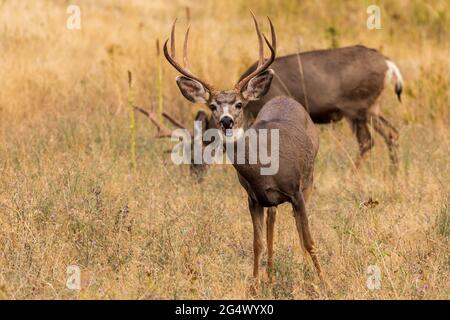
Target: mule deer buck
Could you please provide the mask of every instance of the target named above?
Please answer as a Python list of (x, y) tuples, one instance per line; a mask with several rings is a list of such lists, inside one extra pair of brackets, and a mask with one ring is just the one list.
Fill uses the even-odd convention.
[[(269, 18), (271, 33), (271, 43), (261, 32), (257, 21), (252, 13), (259, 44), (259, 61), (257, 67), (249, 74), (240, 80), (232, 90), (216, 90), (213, 86), (192, 73), (188, 68), (187, 48), (189, 28), (185, 36), (183, 55), (184, 66), (178, 63), (175, 56), (175, 19), (171, 34), (171, 53), (168, 52), (168, 39), (164, 44), (164, 53), (167, 60), (181, 75), (176, 78), (176, 82), (183, 96), (191, 102), (207, 104), (212, 113), (212, 117), (224, 140), (230, 139), (235, 146), (241, 139), (245, 139), (244, 144), (248, 146), (247, 140), (237, 133), (241, 129), (247, 130), (252, 129), (258, 132), (263, 129), (279, 131), (279, 171), (272, 175), (261, 175), (262, 164), (237, 163), (233, 161), (240, 183), (248, 193), (248, 204), (253, 224), (254, 240), (253, 238), (254, 260), (253, 276), (258, 279), (259, 273), (259, 265), (263, 249), (264, 208), (267, 208), (266, 232), (268, 252), (268, 273), (270, 279), (273, 268), (273, 238), (277, 205), (287, 202), (291, 203), (300, 240), (302, 246), (310, 255), (321, 279), (321, 270), (313, 239), (310, 231), (305, 203), (312, 189), (314, 162), (318, 149), (318, 137), (313, 122), (302, 105), (293, 99), (281, 96), (270, 100), (262, 107), (252, 125), (248, 125), (244, 113), (250, 101), (256, 101), (262, 98), (269, 90), (274, 73), (269, 67), (274, 62), (276, 53), (276, 37), (273, 25)], [(263, 47), (265, 42), (270, 50), (270, 57), (264, 60)], [(270, 139), (269, 144), (276, 143)], [(251, 152), (249, 146), (246, 151)]]

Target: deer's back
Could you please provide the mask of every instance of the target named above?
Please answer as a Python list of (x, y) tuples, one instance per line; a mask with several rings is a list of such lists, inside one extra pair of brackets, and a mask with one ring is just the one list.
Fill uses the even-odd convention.
[[(299, 57), (303, 67), (303, 77), (308, 99), (309, 112), (314, 122), (320, 123), (338, 120), (346, 111), (359, 108), (365, 108), (371, 105), (379, 95), (384, 87), (384, 80), (387, 67), (384, 56), (376, 50), (359, 45), (350, 47), (313, 51), (289, 55), (277, 58), (271, 67), (277, 75), (274, 79), (271, 88), (265, 97), (259, 101), (251, 102), (248, 106), (247, 111), (253, 114), (257, 114), (264, 104), (272, 98), (281, 95), (290, 95), (305, 106), (305, 95), (303, 91), (302, 78), (299, 71)], [(244, 75), (252, 70), (256, 66), (252, 66)], [(330, 119), (323, 118), (325, 114)], [(331, 117), (334, 113), (336, 118)]]
[(262, 128), (268, 126), (274, 126), (280, 130), (280, 140), (282, 135), (285, 139), (290, 139), (303, 137), (312, 143), (314, 154), (318, 152), (318, 136), (314, 125), (309, 115), (301, 104), (294, 99), (284, 96), (278, 96), (268, 101), (260, 111), (252, 127)]

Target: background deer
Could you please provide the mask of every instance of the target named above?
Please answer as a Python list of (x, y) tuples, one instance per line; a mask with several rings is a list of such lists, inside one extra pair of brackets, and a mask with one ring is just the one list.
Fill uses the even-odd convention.
[[(255, 116), (266, 102), (277, 95), (287, 95), (298, 101), (306, 107), (314, 123), (321, 124), (335, 122), (345, 118), (350, 122), (359, 144), (360, 155), (356, 163), (358, 165), (367, 152), (373, 147), (374, 143), (369, 130), (370, 125), (383, 137), (388, 148), (391, 161), (394, 166), (398, 164), (397, 150), (398, 130), (380, 113), (378, 101), (387, 81), (391, 79), (392, 75), (396, 76), (395, 91), (400, 102), (403, 83), (402, 76), (397, 66), (377, 50), (358, 45), (356, 46), (334, 49), (314, 51), (288, 55), (276, 59), (271, 67), (275, 71), (276, 77), (268, 93), (260, 100), (250, 102), (246, 111)], [(240, 78), (244, 78), (256, 69), (258, 65), (254, 64)], [(300, 72), (300, 62), (304, 72)]]
[[(259, 42), (259, 61), (257, 67), (249, 74), (240, 80), (232, 90), (217, 90), (210, 84), (196, 76), (188, 68), (187, 45), (189, 30), (186, 32), (183, 56), (184, 67), (175, 60), (175, 42), (174, 33), (176, 20), (173, 25), (171, 36), (171, 54), (169, 54), (166, 41), (164, 47), (164, 55), (171, 65), (183, 75), (176, 78), (177, 85), (185, 98), (192, 102), (206, 104), (211, 111), (216, 125), (220, 130), (223, 139), (231, 139), (235, 145), (239, 139), (246, 139), (237, 135), (238, 129), (259, 129), (279, 130), (279, 171), (273, 175), (261, 175), (260, 170), (262, 166), (260, 162), (254, 165), (248, 163), (240, 164), (232, 161), (240, 182), (247, 192), (249, 209), (252, 217), (254, 237), (254, 263), (253, 276), (258, 278), (260, 261), (263, 248), (264, 210), (267, 206), (267, 223), (268, 267), (269, 278), (273, 267), (273, 237), (276, 211), (276, 207), (285, 202), (290, 202), (293, 208), (296, 225), (302, 247), (308, 251), (320, 276), (321, 270), (309, 226), (305, 203), (312, 188), (314, 163), (318, 148), (318, 137), (312, 121), (300, 103), (288, 97), (279, 97), (272, 99), (263, 106), (251, 127), (246, 120), (244, 112), (250, 101), (260, 100), (269, 90), (274, 73), (269, 67), (275, 59), (276, 49), (276, 34), (269, 18), (272, 38), (271, 43), (261, 33), (256, 19), (252, 13)], [(270, 50), (270, 57), (265, 61), (263, 54), (263, 38)], [(253, 151), (247, 140), (247, 153)]]
[[(138, 106), (134, 106), (134, 108), (149, 118), (150, 121), (155, 125), (157, 129), (156, 138), (168, 138), (172, 136), (173, 131), (158, 120), (158, 116), (151, 111), (146, 110)], [(198, 182), (202, 182), (207, 171), (208, 165), (204, 163), (198, 164), (194, 163), (194, 152), (191, 152), (190, 172), (193, 177), (197, 179)], [(202, 133), (209, 129), (217, 129), (216, 125), (213, 119), (207, 115), (204, 111), (201, 110), (196, 113), (195, 120), (201, 123)], [(188, 130), (191, 137), (194, 137), (194, 130), (189, 130), (187, 126), (183, 124), (178, 120), (167, 112), (163, 112), (162, 114), (164, 117), (166, 119), (177, 128)], [(208, 141), (204, 141), (202, 138), (202, 148), (203, 148), (213, 142), (215, 140)], [(191, 151), (193, 150), (194, 146), (192, 138), (191, 147)], [(171, 150), (167, 150), (166, 152), (171, 152)]]

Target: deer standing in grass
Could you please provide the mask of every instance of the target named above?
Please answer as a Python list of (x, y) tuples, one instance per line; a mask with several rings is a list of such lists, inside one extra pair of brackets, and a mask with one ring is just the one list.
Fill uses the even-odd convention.
[[(369, 128), (371, 126), (382, 136), (388, 149), (391, 162), (395, 169), (398, 165), (397, 144), (399, 134), (397, 130), (381, 113), (379, 109), (380, 96), (389, 80), (395, 76), (395, 92), (400, 102), (403, 85), (403, 78), (396, 64), (376, 50), (359, 45), (341, 48), (313, 51), (293, 54), (281, 57), (275, 60), (272, 66), (276, 76), (268, 93), (261, 100), (249, 102), (246, 112), (256, 115), (266, 102), (275, 96), (286, 95), (305, 105), (314, 123), (319, 124), (324, 124), (336, 122), (344, 118), (349, 121), (356, 136), (359, 147), (359, 156), (356, 161), (357, 167), (374, 144)], [(258, 67), (255, 62), (240, 78), (244, 78)], [(304, 71), (300, 73), (300, 63)]]
[[(321, 270), (313, 239), (310, 231), (305, 203), (312, 189), (314, 162), (318, 149), (318, 136), (311, 118), (301, 104), (291, 98), (280, 96), (266, 102), (250, 127), (244, 115), (244, 111), (250, 101), (256, 101), (262, 98), (269, 90), (274, 73), (270, 67), (276, 56), (276, 37), (273, 25), (269, 18), (271, 33), (271, 43), (261, 32), (257, 21), (252, 13), (259, 44), (259, 61), (255, 70), (240, 80), (232, 90), (218, 91), (210, 84), (196, 76), (189, 70), (187, 52), (189, 27), (185, 36), (183, 57), (184, 65), (179, 64), (175, 57), (175, 20), (171, 34), (171, 53), (168, 52), (168, 39), (164, 46), (164, 54), (169, 63), (183, 75), (176, 78), (176, 82), (183, 96), (191, 102), (207, 104), (212, 113), (212, 117), (223, 139), (231, 139), (235, 145), (243, 137), (236, 133), (252, 129), (259, 133), (261, 129), (279, 130), (279, 171), (272, 175), (261, 175), (261, 162), (254, 164), (233, 162), (240, 182), (247, 192), (249, 209), (253, 224), (253, 233), (254, 263), (253, 274), (255, 278), (259, 279), (259, 265), (263, 250), (264, 208), (267, 208), (266, 232), (268, 252), (268, 274), (271, 279), (273, 267), (273, 240), (277, 206), (286, 202), (291, 203), (302, 248), (309, 253), (321, 279)], [(265, 60), (263, 51), (264, 41), (270, 50), (270, 57)]]

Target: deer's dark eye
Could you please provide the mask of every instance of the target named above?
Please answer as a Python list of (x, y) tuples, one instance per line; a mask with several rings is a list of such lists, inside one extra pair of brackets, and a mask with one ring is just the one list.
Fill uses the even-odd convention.
[(211, 111), (215, 111), (217, 108), (217, 106), (213, 104), (210, 104), (209, 107), (211, 110)]
[(242, 104), (243, 103), (239, 102), (235, 105), (236, 109), (241, 109), (242, 108)]

